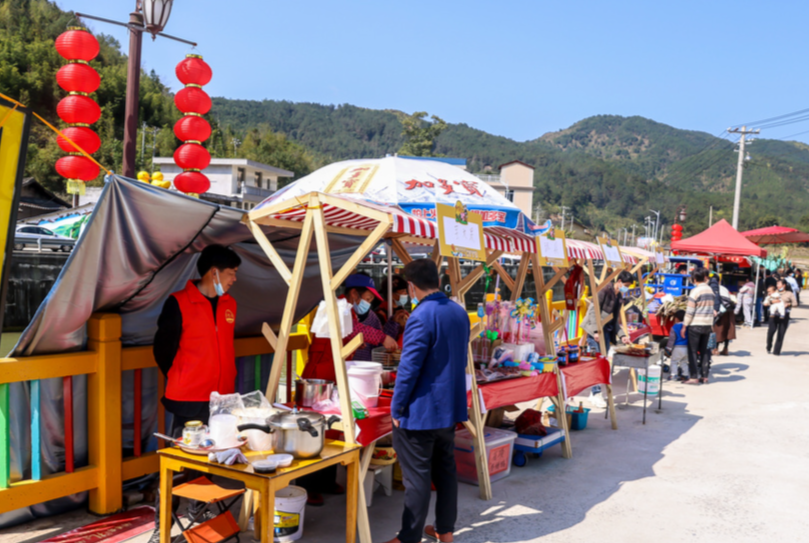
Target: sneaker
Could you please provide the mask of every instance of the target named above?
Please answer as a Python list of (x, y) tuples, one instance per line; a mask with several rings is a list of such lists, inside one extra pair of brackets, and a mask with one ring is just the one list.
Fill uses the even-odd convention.
[(607, 406), (607, 402), (604, 399), (600, 394), (595, 395), (591, 393), (588, 399), (592, 406), (596, 408), (604, 408)]

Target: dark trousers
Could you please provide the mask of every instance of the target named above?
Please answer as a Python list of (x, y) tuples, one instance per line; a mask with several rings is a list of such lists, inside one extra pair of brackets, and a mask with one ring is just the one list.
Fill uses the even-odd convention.
[(431, 481), (435, 486), (437, 493), (435, 531), (440, 534), (454, 532), (457, 515), (457, 481), (454, 451), (455, 425), (449, 428), (434, 430), (410, 430), (393, 427), (393, 445), (398, 457), (402, 471), (405, 489), (404, 510), (402, 517), (402, 529), (397, 536), (402, 543), (420, 543), (428, 512), (431, 494)]
[(690, 378), (694, 379), (699, 377), (704, 378), (708, 377), (710, 369), (710, 353), (708, 349), (709, 338), (712, 331), (712, 327), (702, 326), (690, 326), (687, 333), (688, 339), (688, 354)]
[[(781, 354), (783, 340), (789, 324), (789, 317), (788, 315), (784, 317), (776, 316), (771, 316), (768, 328), (767, 339), (767, 351), (777, 355)], [(775, 336), (775, 343), (773, 347), (773, 340)]]

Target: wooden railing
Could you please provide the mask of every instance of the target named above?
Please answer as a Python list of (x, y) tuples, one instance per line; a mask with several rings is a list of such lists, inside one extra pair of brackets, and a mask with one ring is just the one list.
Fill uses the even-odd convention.
[[(150, 346), (121, 347), (121, 316), (113, 314), (94, 314), (88, 322), (88, 351), (12, 359), (0, 359), (0, 514), (84, 491), (89, 491), (89, 510), (97, 514), (110, 514), (123, 506), (122, 486), (124, 481), (159, 471), (156, 452), (141, 452), (142, 422), (142, 369), (157, 367)], [(40, 380), (62, 377), (64, 397), (65, 472), (42, 475), (40, 403)], [(31, 440), (31, 479), (12, 482), (10, 478), (10, 383), (29, 382)], [(73, 376), (87, 375), (87, 414), (88, 466), (76, 468), (74, 460)], [(134, 457), (122, 457), (122, 371), (135, 370), (134, 389), (135, 404)], [(235, 357), (255, 356), (274, 352), (262, 336), (235, 339)], [(291, 335), (288, 352), (299, 351), (299, 357), (305, 357), (309, 344), (309, 336), (305, 332)], [(162, 405), (158, 402), (158, 430), (164, 432), (165, 416)], [(163, 397), (164, 377), (159, 371), (158, 397)], [(291, 362), (293, 356), (287, 355), (287, 364)]]

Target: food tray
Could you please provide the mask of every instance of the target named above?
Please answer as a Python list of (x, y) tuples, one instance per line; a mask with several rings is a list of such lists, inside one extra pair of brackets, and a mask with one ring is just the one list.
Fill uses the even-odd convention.
[(401, 353), (399, 350), (388, 353), (384, 347), (378, 347), (372, 350), (372, 361), (382, 364), (384, 369), (395, 370), (400, 361)]

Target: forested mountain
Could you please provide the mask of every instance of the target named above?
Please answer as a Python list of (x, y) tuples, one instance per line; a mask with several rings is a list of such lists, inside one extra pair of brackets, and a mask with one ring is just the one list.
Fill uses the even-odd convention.
[[(714, 207), (714, 218), (731, 218), (737, 156), (732, 141), (702, 132), (682, 130), (644, 118), (600, 115), (588, 118), (560, 132), (549, 133), (531, 141), (519, 142), (459, 124), (450, 124), (436, 141), (436, 154), (467, 158), (470, 171), (482, 171), (486, 164), (496, 169), (499, 164), (517, 159), (535, 166), (536, 202), (549, 211), (561, 205), (573, 208), (574, 215), (597, 228), (613, 229), (642, 223), (650, 208), (660, 210), (666, 224), (671, 224), (678, 205), (685, 204), (692, 219), (686, 222), (686, 233), (699, 231), (707, 225), (710, 205)], [(349, 105), (332, 106), (265, 100), (261, 102), (214, 98), (214, 114), (221, 124), (239, 130), (258, 125), (282, 132), (318, 154), (334, 160), (364, 157), (377, 157), (396, 152), (402, 146), (401, 126), (395, 111), (371, 110)], [(809, 145), (761, 139), (748, 146), (752, 159), (746, 162), (740, 227), (747, 229), (775, 223), (809, 226)]]

